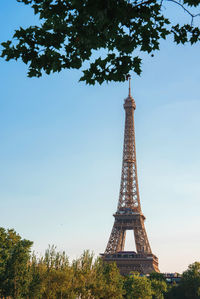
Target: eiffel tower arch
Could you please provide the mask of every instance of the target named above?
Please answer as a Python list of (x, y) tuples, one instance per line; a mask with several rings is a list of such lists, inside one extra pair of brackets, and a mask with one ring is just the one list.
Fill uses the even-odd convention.
[[(123, 157), (121, 179), (119, 198), (117, 210), (113, 216), (115, 217), (114, 223), (108, 243), (104, 254), (101, 254), (102, 258), (105, 262), (116, 262), (121, 274), (125, 275), (130, 273), (132, 271), (137, 271), (140, 273), (146, 274), (154, 271), (159, 272), (158, 263), (158, 258), (152, 253), (145, 228), (144, 223), (145, 218), (141, 211), (141, 207), (139, 193), (136, 159), (135, 140), (134, 117), (134, 112), (136, 108), (135, 102), (131, 95), (130, 89), (130, 76), (129, 78), (129, 93), (124, 103), (125, 115), (124, 145), (123, 150)], [(133, 230), (136, 247), (136, 252), (132, 251), (124, 251), (125, 239), (127, 230)]]

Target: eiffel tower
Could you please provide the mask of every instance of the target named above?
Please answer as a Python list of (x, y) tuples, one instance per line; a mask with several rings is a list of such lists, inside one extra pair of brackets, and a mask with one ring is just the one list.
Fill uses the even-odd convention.
[[(158, 265), (158, 258), (152, 253), (147, 236), (144, 224), (145, 218), (141, 210), (139, 192), (136, 159), (135, 140), (134, 117), (134, 112), (136, 108), (135, 102), (131, 95), (130, 76), (129, 77), (129, 93), (124, 103), (125, 115), (126, 113), (125, 122), (124, 141), (122, 169), (120, 191), (118, 205), (116, 213), (113, 215), (115, 219), (111, 234), (104, 254), (101, 254), (102, 258), (105, 262), (116, 262), (121, 274), (126, 275), (132, 271), (136, 271), (143, 274), (146, 274), (154, 271), (159, 272)], [(124, 251), (126, 234), (126, 230), (132, 230), (134, 234), (136, 249), (137, 252), (131, 251)]]

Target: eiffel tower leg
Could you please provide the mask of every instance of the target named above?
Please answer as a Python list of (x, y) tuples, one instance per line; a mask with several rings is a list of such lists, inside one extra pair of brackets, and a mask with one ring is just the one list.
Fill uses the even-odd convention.
[(126, 232), (123, 228), (116, 227), (114, 223), (113, 227), (108, 243), (105, 252), (105, 254), (113, 253), (121, 251), (125, 250), (124, 249), (125, 242)]
[(140, 220), (134, 228), (134, 232), (136, 247), (137, 252), (140, 253), (150, 254), (152, 253), (151, 250), (147, 236), (146, 231), (144, 225), (144, 223), (142, 219), (140, 219)]
[(126, 236), (126, 230), (123, 230), (121, 236), (121, 244), (119, 252), (120, 251), (124, 251), (125, 242)]

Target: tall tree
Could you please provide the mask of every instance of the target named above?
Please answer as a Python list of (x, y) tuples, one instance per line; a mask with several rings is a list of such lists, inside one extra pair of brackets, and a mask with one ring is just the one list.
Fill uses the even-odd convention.
[(124, 285), (125, 291), (126, 292), (124, 298), (129, 299), (151, 299), (152, 297), (151, 281), (146, 277), (142, 277), (138, 274), (136, 273), (132, 275), (127, 277), (126, 277)]
[(85, 299), (100, 299), (104, 298), (109, 299), (122, 298), (123, 290), (123, 279), (119, 272), (118, 268), (117, 268), (116, 264), (111, 264), (103, 263), (99, 257), (94, 261), (94, 256), (87, 251), (85, 251), (81, 257), (73, 262), (74, 276), (73, 287), (78, 298)]
[[(118, 298), (119, 299), (123, 298), (124, 291), (123, 290), (123, 277), (120, 275), (119, 270), (116, 264), (114, 263), (109, 263), (111, 264), (106, 263), (102, 263), (101, 259), (100, 262), (102, 265), (103, 271), (102, 271), (104, 279), (103, 283), (101, 285), (101, 292), (99, 292), (99, 299), (103, 298), (112, 299)], [(98, 275), (97, 278), (98, 280)]]
[(30, 280), (29, 272), (28, 269), (28, 265), (30, 257), (30, 250), (33, 243), (31, 241), (23, 239), (12, 229), (5, 230), (2, 226), (0, 229), (0, 288), (1, 296), (11, 296), (16, 299), (21, 298), (26, 294)]
[(200, 263), (198, 262), (192, 263), (194, 264), (189, 265), (187, 270), (183, 272), (181, 280), (179, 285), (177, 286), (172, 287), (166, 295), (165, 298), (168, 299), (199, 299), (200, 297)]
[(198, 262), (192, 263), (194, 264), (189, 265), (187, 270), (183, 272), (180, 284), (180, 287), (181, 293), (184, 293), (184, 295), (183, 299), (185, 298), (188, 299), (192, 298), (193, 299), (199, 299), (200, 297), (200, 263)]
[[(38, 294), (41, 294), (42, 298), (47, 299), (67, 298), (72, 299), (76, 297), (73, 288), (72, 283), (74, 274), (73, 269), (69, 264), (68, 258), (64, 252), (61, 253), (56, 251), (56, 247), (52, 246), (46, 250), (44, 258), (37, 260), (36, 265), (37, 268), (36, 272), (39, 276), (39, 278), (37, 286), (39, 286), (39, 290)], [(35, 267), (32, 262), (31, 266)], [(34, 296), (34, 288), (33, 290), (33, 294)], [(32, 296), (35, 299), (36, 297)]]
[[(12, 59), (21, 59), (24, 63), (28, 64), (28, 77), (40, 77), (43, 71), (49, 74), (52, 72), (59, 72), (63, 69), (79, 69), (87, 65), (85, 62), (89, 61), (89, 66), (83, 72), (83, 76), (79, 79), (89, 84), (101, 83), (104, 81), (124, 81), (127, 74), (131, 71), (141, 74), (141, 59), (137, 53), (141, 52), (145, 52), (153, 56), (155, 51), (159, 49), (160, 41), (172, 34), (175, 44), (195, 43), (200, 40), (200, 27), (194, 25), (194, 19), (200, 15), (200, 0), (82, 0), (16, 0), (22, 2), (26, 5), (30, 5), (38, 16), (40, 21), (38, 26), (31, 26), (25, 29), (20, 27), (13, 36), (13, 40), (2, 43), (3, 49), (1, 55), (8, 61)], [(185, 11), (188, 15), (188, 21), (185, 25), (180, 23), (174, 24), (165, 15), (166, 11), (165, 6), (168, 2), (175, 6)]]
[(161, 273), (152, 272), (149, 277), (150, 281), (151, 281), (152, 297), (154, 299), (163, 299), (165, 294), (167, 291), (167, 287), (166, 280), (163, 274)]

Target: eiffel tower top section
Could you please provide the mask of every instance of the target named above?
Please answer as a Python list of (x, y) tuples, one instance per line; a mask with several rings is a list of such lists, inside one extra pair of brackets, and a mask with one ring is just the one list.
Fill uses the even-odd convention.
[(128, 96), (125, 100), (124, 104), (125, 114), (126, 112), (125, 121), (124, 141), (123, 154), (122, 170), (121, 177), (121, 181), (119, 197), (117, 212), (117, 214), (131, 214), (134, 212), (141, 214), (141, 210), (139, 194), (138, 180), (137, 173), (136, 156), (135, 139), (134, 116), (134, 111), (136, 107), (135, 101), (131, 95), (131, 79), (129, 76), (129, 92)]
[(125, 100), (124, 106), (125, 110), (127, 108), (133, 108), (134, 110), (136, 109), (136, 105), (134, 100), (132, 96), (131, 95), (131, 76), (128, 76), (129, 84), (129, 89), (128, 96)]

